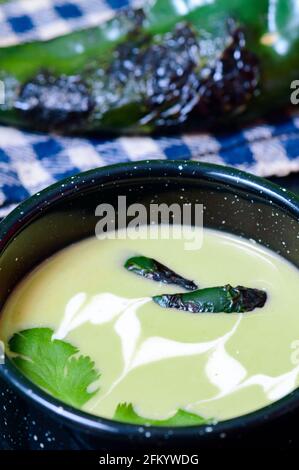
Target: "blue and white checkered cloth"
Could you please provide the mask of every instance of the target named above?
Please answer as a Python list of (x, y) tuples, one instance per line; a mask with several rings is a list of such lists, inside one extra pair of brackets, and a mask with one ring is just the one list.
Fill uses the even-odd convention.
[[(9, 212), (13, 206), (33, 193), (60, 179), (84, 170), (113, 163), (151, 159), (189, 159), (230, 165), (253, 173), (260, 176), (285, 175), (293, 171), (299, 171), (299, 116), (293, 115), (279, 124), (263, 123), (245, 129), (241, 132), (233, 132), (222, 137), (205, 133), (197, 133), (156, 138), (146, 137), (123, 137), (108, 139), (65, 138), (47, 134), (30, 133), (0, 125), (0, 217)], [(45, 39), (68, 32), (74, 29), (98, 24), (113, 16), (117, 8), (130, 5), (139, 6), (147, 0), (88, 0), (16, 0), (0, 6), (0, 46), (36, 39)]]

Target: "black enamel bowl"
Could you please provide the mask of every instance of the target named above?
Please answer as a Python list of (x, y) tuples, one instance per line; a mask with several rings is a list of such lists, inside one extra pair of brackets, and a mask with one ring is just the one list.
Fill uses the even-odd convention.
[[(147, 206), (151, 203), (202, 203), (204, 207), (204, 225), (254, 239), (299, 266), (298, 235), (299, 200), (296, 196), (277, 186), (248, 174), (226, 167), (182, 161), (148, 161), (134, 164), (130, 163), (95, 169), (55, 184), (21, 204), (0, 224), (0, 300), (2, 305), (19, 280), (38, 263), (66, 245), (94, 234), (96, 222), (95, 209), (100, 202), (109, 203), (117, 207), (117, 196), (126, 195), (128, 204), (139, 202)], [(7, 358), (5, 365), (0, 366), (0, 433), (2, 437), (1, 448), (54, 449), (72, 449), (123, 450), (127, 453), (157, 448), (161, 450), (232, 446), (279, 446), (298, 445), (296, 434), (296, 424), (298, 420), (299, 390), (295, 391), (284, 398), (256, 412), (211, 426), (202, 426), (179, 428), (157, 428), (143, 429), (138, 426), (110, 421), (81, 412), (54, 399), (26, 379)]]

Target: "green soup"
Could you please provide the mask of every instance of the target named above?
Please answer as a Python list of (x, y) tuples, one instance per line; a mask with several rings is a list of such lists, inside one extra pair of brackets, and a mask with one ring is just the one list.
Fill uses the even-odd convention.
[[(77, 347), (82, 355), (90, 357), (100, 375), (91, 386), (92, 396), (81, 405), (85, 411), (102, 417), (113, 418), (119, 404), (131, 404), (138, 417), (154, 420), (167, 420), (180, 410), (216, 420), (222, 420), (242, 415), (265, 406), (291, 392), (298, 384), (299, 365), (296, 359), (299, 336), (298, 304), (296, 292), (299, 285), (299, 271), (281, 257), (255, 243), (222, 232), (204, 229), (202, 247), (197, 250), (185, 250), (185, 239), (130, 239), (130, 237), (101, 240), (91, 238), (72, 245), (56, 254), (39, 266), (24, 279), (11, 295), (3, 309), (0, 324), (1, 338), (7, 345), (10, 338), (18, 331), (40, 327), (54, 330), (53, 339), (63, 340)], [(183, 292), (181, 288), (144, 279), (124, 269), (126, 258), (138, 254), (158, 260), (186, 278), (194, 280), (201, 288), (226, 284), (241, 285), (266, 290), (268, 297), (265, 306), (246, 313), (202, 313), (194, 314), (170, 308), (162, 308), (150, 299), (157, 294)]]

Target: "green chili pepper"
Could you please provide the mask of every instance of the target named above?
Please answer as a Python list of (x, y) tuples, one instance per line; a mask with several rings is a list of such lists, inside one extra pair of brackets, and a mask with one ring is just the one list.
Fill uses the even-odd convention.
[(100, 26), (76, 32), (45, 42), (34, 42), (0, 49), (0, 78), (5, 84), (5, 104), (0, 107), (0, 122), (33, 128), (78, 133), (123, 132), (148, 132), (190, 124), (198, 128), (219, 123), (231, 123), (242, 115), (246, 119), (260, 115), (276, 107), (289, 102), (291, 81), (299, 77), (299, 18), (296, 0), (258, 0), (247, 2), (243, 0), (212, 0), (198, 5), (188, 0), (155, 0), (142, 10), (127, 10)]
[(251, 311), (258, 307), (263, 307), (267, 299), (267, 294), (263, 290), (248, 288), (241, 286), (233, 287), (229, 285), (224, 286), (201, 289), (188, 293), (179, 294), (159, 295), (153, 297), (154, 302), (165, 308), (175, 308), (179, 310), (188, 311), (192, 313), (222, 313), (246, 312)]
[(193, 290), (197, 289), (197, 285), (192, 281), (185, 278), (177, 274), (169, 268), (161, 263), (154, 259), (143, 256), (137, 256), (128, 259), (123, 266), (128, 270), (147, 279), (168, 284), (175, 284), (184, 288), (188, 290)]

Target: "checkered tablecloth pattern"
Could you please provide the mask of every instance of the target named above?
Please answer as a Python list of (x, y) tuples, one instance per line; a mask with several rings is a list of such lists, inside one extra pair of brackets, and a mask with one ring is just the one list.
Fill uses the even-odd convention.
[(115, 13), (116, 9), (129, 6), (137, 7), (143, 4), (142, 0), (33, 0), (16, 0), (0, 5), (0, 46), (14, 44), (24, 41), (36, 39), (48, 39), (55, 36), (65, 34), (75, 29), (96, 25), (112, 17)]
[[(285, 175), (292, 171), (299, 171), (299, 115), (293, 114), (288, 117), (284, 117), (280, 123), (265, 122), (239, 131), (220, 136), (204, 133), (154, 138), (148, 137), (122, 137), (111, 139), (102, 139), (67, 138), (46, 134), (30, 133), (0, 125), (0, 216), (4, 215), (16, 204), (31, 194), (64, 177), (95, 167), (114, 163), (147, 159), (190, 159), (234, 166), (262, 176)], [(146, 0), (18, 0), (0, 5), (0, 47), (37, 38), (46, 39), (75, 29), (97, 24), (112, 16), (117, 8), (130, 5), (139, 6)]]

